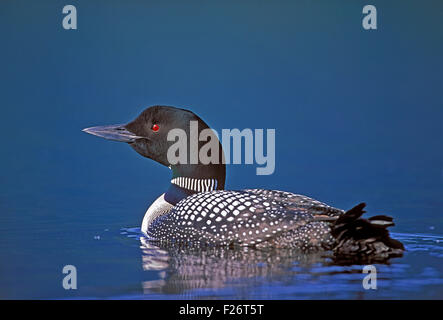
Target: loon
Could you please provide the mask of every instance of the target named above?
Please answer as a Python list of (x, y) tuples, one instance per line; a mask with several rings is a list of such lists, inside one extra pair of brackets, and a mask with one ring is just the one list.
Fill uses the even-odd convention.
[[(168, 140), (168, 132), (173, 129), (181, 129), (189, 135), (190, 121), (197, 121), (199, 133), (209, 127), (203, 120), (191, 111), (174, 107), (157, 105), (147, 108), (134, 120), (128, 124), (100, 126), (83, 129), (84, 132), (107, 139), (127, 143), (139, 154), (170, 168), (172, 172), (172, 178), (168, 190), (157, 198), (147, 210), (143, 219), (141, 229), (151, 240), (175, 245), (192, 244), (203, 246), (222, 246), (231, 247), (242, 246), (260, 248), (295, 248), (305, 252), (328, 250), (337, 255), (348, 256), (373, 256), (386, 257), (401, 256), (404, 249), (402, 243), (391, 238), (387, 228), (394, 225), (392, 217), (379, 215), (366, 219), (361, 217), (364, 213), (365, 203), (361, 203), (347, 211), (335, 208), (306, 196), (284, 191), (261, 189), (225, 190), (226, 168), (223, 159), (224, 154), (218, 138), (219, 160), (205, 164), (198, 162), (194, 164), (184, 161), (173, 164), (168, 161), (168, 149), (174, 142)], [(198, 140), (198, 148), (204, 143)]]

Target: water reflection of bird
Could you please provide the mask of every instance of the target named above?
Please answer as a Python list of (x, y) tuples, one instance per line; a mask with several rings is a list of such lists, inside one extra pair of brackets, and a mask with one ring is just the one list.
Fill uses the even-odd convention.
[(273, 249), (257, 250), (247, 247), (232, 249), (224, 247), (207, 247), (203, 248), (193, 247), (181, 247), (175, 246), (159, 247), (144, 238), (141, 238), (142, 247), (142, 263), (144, 271), (159, 271), (159, 279), (147, 281), (142, 283), (145, 294), (159, 293), (178, 294), (184, 293), (188, 290), (199, 289), (220, 289), (228, 286), (235, 287), (239, 285), (257, 285), (262, 281), (281, 281), (285, 282), (288, 277), (292, 278), (297, 273), (295, 265), (299, 268), (309, 267), (317, 263), (324, 263), (328, 258), (319, 252), (307, 255), (297, 250), (285, 249)]
[[(390, 238), (387, 228), (393, 225), (392, 218), (382, 215), (366, 219), (361, 218), (365, 204), (360, 204), (345, 212), (308, 197), (283, 191), (259, 189), (248, 189), (236, 191), (224, 190), (225, 182), (225, 165), (223, 161), (223, 149), (216, 136), (211, 136), (216, 142), (216, 148), (210, 151), (218, 154), (218, 161), (205, 164), (201, 162), (192, 165), (187, 154), (186, 162), (170, 163), (168, 153), (175, 141), (168, 141), (168, 133), (177, 128), (191, 139), (190, 128), (193, 121), (197, 124), (198, 138), (202, 131), (209, 128), (207, 124), (195, 114), (187, 110), (163, 106), (155, 106), (147, 109), (133, 121), (125, 125), (102, 126), (83, 129), (88, 133), (105, 138), (128, 143), (133, 149), (143, 156), (154, 160), (172, 169), (172, 179), (169, 189), (158, 198), (146, 212), (142, 225), (142, 231), (155, 240), (180, 245), (185, 244), (211, 245), (231, 247), (242, 246), (261, 248), (295, 248), (305, 252), (331, 250), (338, 256), (364, 257), (369, 256), (384, 258), (401, 255), (404, 248), (400, 242)], [(205, 142), (199, 141), (186, 141), (186, 145), (197, 144), (199, 151)]]

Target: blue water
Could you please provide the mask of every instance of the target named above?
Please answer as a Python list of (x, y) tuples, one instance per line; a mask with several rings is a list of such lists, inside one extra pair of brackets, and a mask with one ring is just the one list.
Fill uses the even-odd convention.
[[(78, 31), (61, 28), (63, 1), (15, 1), (0, 2), (0, 100), (2, 131), (0, 169), (0, 298), (51, 299), (92, 298), (163, 299), (188, 298), (273, 298), (283, 299), (340, 298), (351, 299), (374, 298), (443, 298), (442, 242), (443, 238), (443, 77), (443, 4), (439, 1), (392, 1), (377, 4), (379, 29), (365, 32), (361, 26), (363, 1), (157, 1), (75, 1), (78, 13)], [(365, 200), (369, 214), (387, 214), (394, 217), (393, 235), (407, 246), (405, 257), (393, 259), (388, 264), (378, 265), (378, 289), (362, 289), (362, 265), (338, 266), (325, 256), (303, 256), (287, 251), (185, 251), (147, 247), (138, 230), (146, 208), (168, 187), (170, 170), (142, 157), (123, 144), (104, 141), (81, 132), (87, 126), (129, 122), (147, 106), (165, 104), (191, 109), (218, 131), (224, 128), (276, 128), (276, 172), (269, 176), (255, 176), (255, 165), (229, 165), (226, 188), (264, 187), (304, 194), (345, 210)], [(75, 265), (78, 273), (78, 290), (63, 290), (64, 265)]]

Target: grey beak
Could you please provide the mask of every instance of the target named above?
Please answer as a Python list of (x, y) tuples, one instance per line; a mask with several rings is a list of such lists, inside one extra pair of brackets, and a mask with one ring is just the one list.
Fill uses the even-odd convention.
[(115, 125), (99, 126), (87, 128), (83, 129), (84, 132), (100, 137), (110, 140), (121, 142), (131, 143), (144, 137), (138, 136), (131, 132), (126, 129), (124, 124), (120, 125)]

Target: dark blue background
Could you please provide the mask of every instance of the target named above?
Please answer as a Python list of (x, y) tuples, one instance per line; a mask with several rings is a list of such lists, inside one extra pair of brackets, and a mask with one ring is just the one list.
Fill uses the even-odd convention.
[[(0, 91), (2, 146), (0, 162), (0, 297), (56, 297), (73, 295), (60, 287), (62, 265), (75, 264), (83, 273), (83, 295), (94, 295), (96, 287), (107, 285), (106, 295), (114, 295), (109, 277), (121, 284), (130, 283), (142, 270), (127, 272), (128, 268), (139, 266), (136, 244), (128, 245), (118, 232), (121, 227), (138, 227), (146, 208), (169, 184), (169, 170), (138, 155), (125, 145), (100, 140), (81, 132), (82, 128), (95, 125), (129, 122), (146, 107), (158, 103), (191, 109), (217, 130), (224, 128), (276, 128), (276, 170), (272, 176), (255, 176), (255, 166), (228, 166), (227, 188), (263, 187), (305, 194), (341, 208), (348, 208), (364, 200), (370, 213), (388, 213), (396, 218), (398, 232), (442, 232), (443, 180), (443, 80), (443, 5), (441, 1), (375, 1), (378, 11), (378, 30), (364, 31), (361, 25), (363, 1), (167, 1), (2, 1), (0, 5)], [(62, 9), (65, 4), (75, 4), (78, 15), (78, 30), (63, 30)], [(106, 231), (113, 240), (114, 246), (106, 245)], [(102, 234), (103, 241), (94, 241), (93, 236)]]

